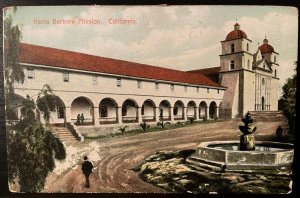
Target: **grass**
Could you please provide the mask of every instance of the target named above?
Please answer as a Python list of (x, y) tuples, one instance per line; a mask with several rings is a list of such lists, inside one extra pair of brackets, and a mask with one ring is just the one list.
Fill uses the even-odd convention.
[(84, 135), (84, 138), (87, 140), (96, 140), (110, 138), (127, 135), (126, 136), (130, 135), (134, 135), (138, 134), (143, 133), (155, 132), (168, 130), (172, 129), (181, 128), (198, 125), (212, 123), (224, 121), (225, 120), (217, 119), (219, 120), (215, 120), (197, 121), (193, 121), (192, 125), (190, 121), (173, 123), (171, 124), (166, 124), (163, 129), (162, 126), (150, 126), (145, 132), (141, 127), (138, 129), (129, 130), (124, 132), (118, 132), (102, 135), (90, 137)]

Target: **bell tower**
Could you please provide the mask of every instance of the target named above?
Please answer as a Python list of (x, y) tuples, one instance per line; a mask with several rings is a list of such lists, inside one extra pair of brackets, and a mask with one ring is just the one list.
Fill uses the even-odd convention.
[(224, 41), (221, 41), (222, 48), (222, 52), (220, 56), (221, 72), (234, 71), (236, 71), (242, 69), (251, 69), (251, 65), (253, 61), (253, 56), (250, 52), (251, 45), (252, 41), (248, 39), (246, 34), (244, 31), (240, 30), (240, 26), (237, 22), (234, 26), (234, 30), (229, 33)]
[(246, 33), (240, 29), (240, 24), (236, 23), (233, 30), (229, 33), (227, 35), (224, 41), (221, 41), (222, 51), (220, 57), (220, 66), (219, 81), (223, 86), (228, 87), (224, 94), (224, 99), (220, 108), (220, 116), (229, 117), (233, 118), (238, 116), (242, 116), (245, 112), (244, 105), (244, 78), (245, 80), (244, 71), (252, 71), (253, 56), (250, 52), (251, 46), (252, 41), (248, 38)]

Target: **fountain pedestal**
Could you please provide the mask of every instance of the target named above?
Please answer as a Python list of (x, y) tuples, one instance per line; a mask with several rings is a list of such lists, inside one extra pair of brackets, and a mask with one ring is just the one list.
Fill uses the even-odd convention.
[(241, 135), (240, 138), (240, 150), (244, 151), (245, 150), (255, 150), (255, 140), (254, 135)]
[(241, 151), (250, 150), (255, 150), (255, 140), (254, 135), (251, 134), (254, 133), (256, 129), (256, 126), (253, 125), (253, 120), (251, 117), (250, 113), (248, 112), (242, 120), (242, 121), (244, 124), (244, 126), (239, 126), (240, 131), (243, 133), (240, 137), (240, 149)]

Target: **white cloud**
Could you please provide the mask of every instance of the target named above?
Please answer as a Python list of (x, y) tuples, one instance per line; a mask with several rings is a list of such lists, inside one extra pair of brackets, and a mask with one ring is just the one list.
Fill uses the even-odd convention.
[[(74, 16), (69, 13), (63, 16), (64, 20), (76, 17), (90, 19), (99, 19), (103, 22), (107, 22), (108, 18), (115, 18), (136, 19), (138, 23), (130, 26), (118, 25), (109, 25), (104, 23), (100, 25), (90, 25), (56, 26), (58, 25), (39, 26), (31, 24), (24, 24), (23, 31), (23, 40), (26, 42), (83, 52), (86, 53), (137, 62), (179, 68), (183, 70), (202, 68), (208, 66), (218, 66), (221, 47), (220, 40), (224, 40), (227, 34), (232, 31), (235, 21), (213, 22), (206, 23), (212, 20), (213, 14), (209, 6), (130, 6), (124, 7), (116, 6), (93, 6)], [(280, 69), (279, 74), (282, 74), (280, 84), (294, 72), (286, 68), (291, 66), (297, 57), (298, 21), (297, 15), (290, 13), (284, 14), (279, 11), (266, 13), (263, 17), (256, 17), (250, 14), (246, 16), (241, 17), (238, 22), (241, 26), (241, 29), (247, 33), (249, 39), (253, 40), (251, 48), (253, 54), (257, 48), (257, 42), (261, 44), (266, 34), (269, 42), (279, 54)]]
[(22, 42), (25, 42), (37, 44), (41, 44), (50, 39), (54, 42), (58, 39), (62, 39), (65, 35), (65, 28), (61, 26), (57, 27), (56, 25), (50, 25), (44, 26), (43, 24), (43, 28), (37, 28), (32, 26), (34, 25), (24, 25), (22, 29)]
[(185, 71), (210, 67), (214, 67), (219, 66), (219, 64), (215, 65), (214, 66), (214, 61), (207, 60), (206, 57), (211, 55), (218, 51), (220, 47), (219, 44), (218, 44), (204, 48), (198, 48), (190, 50), (188, 50), (177, 56), (171, 56), (160, 58), (152, 58), (145, 60), (145, 62), (149, 62), (150, 64), (162, 66), (170, 68), (176, 68), (176, 69)]

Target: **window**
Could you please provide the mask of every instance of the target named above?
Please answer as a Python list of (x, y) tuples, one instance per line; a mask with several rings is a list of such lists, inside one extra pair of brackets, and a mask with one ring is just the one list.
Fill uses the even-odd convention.
[(173, 109), (173, 115), (176, 115), (174, 116), (178, 115), (178, 106), (175, 106)]
[(64, 118), (64, 107), (60, 106), (58, 107), (57, 108), (57, 114), (58, 118)]
[(247, 64), (248, 69), (250, 69), (250, 59), (249, 61), (248, 59)]
[(209, 88), (207, 88), (207, 93), (209, 93)]
[(141, 115), (144, 115), (144, 104), (141, 109)]
[(116, 82), (118, 87), (122, 86), (121, 85), (121, 78), (117, 78), (117, 82)]
[(159, 83), (155, 83), (155, 87), (158, 91), (159, 87)]
[(199, 87), (197, 87), (197, 93), (199, 93)]
[(232, 61), (234, 60), (230, 61), (230, 70), (233, 70), (235, 65), (234, 61)]
[(219, 89), (217, 89), (217, 93), (219, 94)]
[(246, 49), (248, 53), (249, 50), (249, 44), (247, 42)]
[(274, 76), (277, 77), (277, 72), (275, 68), (274, 72)]
[(160, 109), (160, 118), (163, 118), (163, 109)]
[(232, 42), (231, 47), (231, 53), (235, 52), (234, 51), (234, 44)]
[(100, 117), (108, 117), (108, 113), (107, 106), (101, 106), (99, 107), (100, 111), (99, 109), (100, 115)]
[(276, 63), (276, 56), (274, 56), (274, 63)]
[(98, 86), (97, 76), (92, 76), (92, 84), (96, 86), (97, 84)]
[(265, 80), (266, 79), (262, 78), (262, 85), (265, 85)]
[(69, 73), (67, 72), (63, 72), (63, 82), (69, 82)]
[(263, 64), (263, 68), (265, 69), (265, 64)]
[(124, 107), (122, 109), (122, 116), (126, 116), (127, 114), (127, 109), (128, 108)]
[(137, 81), (137, 86), (140, 90), (142, 87), (142, 83), (139, 79), (139, 81)]
[(171, 84), (170, 87), (170, 89), (173, 93), (174, 89), (174, 84)]
[(27, 78), (30, 79), (34, 79), (34, 69), (27, 69)]
[(263, 54), (262, 56), (262, 60), (264, 58)]
[(184, 86), (184, 92), (187, 92), (187, 86)]

